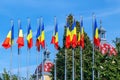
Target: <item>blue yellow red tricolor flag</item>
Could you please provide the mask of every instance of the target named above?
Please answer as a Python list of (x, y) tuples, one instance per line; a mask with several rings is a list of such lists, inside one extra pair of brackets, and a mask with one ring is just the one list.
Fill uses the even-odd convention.
[(24, 46), (24, 41), (23, 32), (20, 24), (19, 30), (17, 42), (18, 44), (18, 48), (20, 48)]
[[(78, 36), (77, 45), (80, 46), (81, 46), (81, 31), (79, 31)], [(81, 26), (81, 25), (80, 24), (80, 26)]]
[(9, 31), (7, 36), (2, 45), (5, 49), (6, 47), (6, 49), (11, 47), (13, 43), (14, 37), (14, 25), (13, 23), (11, 30)]
[(55, 44), (55, 32), (53, 32), (52, 39), (51, 40), (51, 44)]
[(29, 23), (28, 27), (27, 40), (27, 45), (29, 49), (32, 48), (33, 44), (32, 33), (32, 31), (30, 23)]
[(38, 51), (40, 51), (40, 39), (41, 41), (40, 33), (41, 35), (40, 30), (40, 24), (37, 30), (36, 39), (36, 46)]
[(65, 36), (66, 41), (65, 39), (65, 44), (66, 48), (70, 48), (71, 44), (71, 33), (69, 28), (70, 26), (68, 22), (67, 21), (66, 28), (67, 28), (66, 31), (66, 38)]
[(56, 22), (55, 29), (55, 47), (58, 51), (59, 48), (58, 39), (58, 24)]
[(45, 48), (45, 38), (44, 27), (44, 23), (42, 23), (42, 27), (41, 36), (40, 45), (41, 43), (42, 48)]
[(84, 48), (84, 31), (83, 24), (83, 20), (82, 18), (80, 23), (81, 29), (81, 33), (80, 38), (81, 36), (80, 41), (81, 47)]
[(55, 34), (54, 32), (51, 40), (51, 44), (55, 44), (54, 45), (57, 50), (59, 49), (58, 38), (58, 24), (56, 22), (55, 29)]
[(99, 46), (100, 45), (100, 41), (98, 31), (96, 18), (95, 17), (94, 24), (94, 42), (95, 46)]
[(77, 45), (77, 41), (76, 28), (76, 23), (74, 19), (72, 26), (71, 34), (72, 40), (71, 44), (72, 42), (72, 46), (74, 49)]

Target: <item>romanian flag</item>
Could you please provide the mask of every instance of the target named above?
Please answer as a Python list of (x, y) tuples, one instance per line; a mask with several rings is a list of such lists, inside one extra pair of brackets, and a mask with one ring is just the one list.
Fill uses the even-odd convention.
[(72, 45), (72, 46), (74, 49), (77, 45), (77, 41), (76, 28), (76, 24), (75, 19), (72, 25), (72, 29), (71, 31), (72, 43), (71, 41)]
[(66, 28), (67, 26), (66, 33), (66, 37), (65, 44), (66, 48), (70, 48), (71, 42), (71, 33), (69, 27), (69, 23), (67, 22)]
[(32, 32), (30, 23), (28, 27), (27, 40), (28, 48), (30, 49), (33, 45)]
[(77, 45), (80, 46), (81, 46), (81, 32), (79, 30), (78, 36)]
[(56, 23), (55, 28), (55, 40), (54, 44), (56, 49), (58, 50), (59, 49), (58, 40), (58, 25)]
[(40, 39), (41, 41), (40, 32), (40, 24), (37, 30), (36, 39), (36, 46), (38, 51), (40, 51)]
[(82, 48), (84, 48), (84, 31), (83, 24), (83, 20), (81, 20), (81, 34), (80, 43)]
[(5, 49), (6, 47), (6, 49), (11, 47), (13, 43), (14, 37), (14, 24), (11, 29), (8, 33), (8, 34), (2, 45)]
[(55, 28), (55, 34), (54, 32), (51, 40), (51, 44), (55, 44), (54, 45), (57, 50), (59, 49), (58, 40), (58, 25), (56, 23)]
[(18, 48), (20, 48), (24, 46), (24, 41), (23, 32), (21, 26), (22, 25), (20, 25), (18, 37), (17, 41), (18, 45)]
[(51, 40), (51, 44), (55, 44), (55, 33), (53, 31), (52, 39)]
[(42, 24), (42, 28), (41, 35), (41, 39), (40, 43), (43, 49), (44, 47), (45, 49), (45, 39), (44, 28), (44, 24)]
[(96, 19), (95, 18), (94, 27), (94, 42), (95, 46), (99, 46), (100, 45), (100, 41), (98, 32), (97, 23)]

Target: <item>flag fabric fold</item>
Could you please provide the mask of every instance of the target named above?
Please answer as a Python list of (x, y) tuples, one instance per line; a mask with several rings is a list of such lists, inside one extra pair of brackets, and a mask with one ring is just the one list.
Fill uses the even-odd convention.
[(81, 20), (81, 33), (80, 38), (81, 36), (80, 40), (80, 44), (83, 50), (84, 46), (84, 31), (83, 24), (83, 20)]
[(55, 41), (54, 45), (55, 43), (55, 47), (58, 51), (59, 48), (58, 39), (58, 24), (56, 22), (55, 29)]
[(40, 24), (37, 30), (36, 39), (36, 46), (38, 51), (40, 51), (40, 39), (41, 41), (40, 33), (41, 35), (40, 30)]
[(11, 47), (13, 43), (14, 37), (14, 24), (9, 32), (8, 32), (7, 36), (2, 45), (5, 49), (7, 49)]
[(53, 33), (51, 41), (51, 44), (54, 44), (54, 47), (58, 50), (59, 49), (58, 38), (58, 24), (56, 24), (55, 27), (55, 33)]
[(81, 32), (79, 30), (78, 36), (77, 45), (80, 46), (81, 46)]
[(75, 19), (72, 25), (72, 28), (71, 32), (72, 40), (71, 45), (72, 43), (72, 48), (75, 48), (77, 45), (77, 41), (76, 28), (76, 24)]
[(54, 33), (55, 35), (54, 31), (53, 33), (51, 41), (51, 44), (55, 44), (55, 37)]
[(27, 39), (27, 45), (29, 49), (32, 48), (33, 44), (32, 33), (31, 25), (29, 24), (28, 28)]
[(20, 25), (18, 36), (17, 42), (18, 44), (18, 48), (20, 48), (24, 46), (24, 41), (23, 32), (21, 27)]
[(42, 28), (41, 35), (41, 39), (40, 43), (43, 49), (44, 48), (45, 50), (45, 37), (44, 28), (44, 24), (42, 24)]
[(95, 46), (99, 47), (100, 43), (99, 34), (98, 33), (97, 22), (95, 18), (94, 25), (94, 42)]
[(65, 40), (66, 38), (65, 43), (66, 48), (70, 48), (71, 44), (71, 33), (69, 28), (70, 26), (68, 22), (67, 21), (66, 29), (67, 27), (66, 31), (66, 35)]

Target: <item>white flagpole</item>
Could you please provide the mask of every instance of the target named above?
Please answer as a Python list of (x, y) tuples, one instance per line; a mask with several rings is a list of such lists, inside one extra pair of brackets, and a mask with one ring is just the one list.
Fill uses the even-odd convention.
[(18, 80), (20, 80), (20, 49), (18, 47)]
[[(42, 54), (42, 80), (44, 80), (44, 51)], [(41, 27), (43, 23), (42, 24), (43, 18), (41, 16)]]
[[(10, 60), (10, 80), (12, 80), (12, 55), (13, 57), (12, 50), (12, 39), (11, 42), (11, 47)], [(11, 20), (11, 27), (12, 27), (14, 23), (13, 24), (13, 20)], [(10, 32), (12, 33), (12, 31)], [(12, 34), (10, 35), (12, 36)]]
[(74, 49), (72, 49), (72, 66), (73, 64), (72, 69), (72, 80), (74, 80)]
[(36, 56), (37, 68), (37, 80), (38, 80), (38, 66), (39, 68), (38, 62), (38, 58), (39, 54), (38, 52)]
[(29, 68), (30, 60), (29, 62), (30, 58), (30, 50), (28, 48), (27, 60), (27, 80), (29, 80)]
[[(82, 46), (80, 46), (80, 60), (81, 72), (80, 71), (81, 75), (81, 80), (83, 80), (83, 75), (82, 62)], [(81, 15), (81, 24), (84, 24), (82, 22), (83, 18)], [(82, 31), (81, 29), (80, 34)], [(80, 26), (83, 27), (83, 25)], [(80, 36), (81, 38), (81, 35)]]
[[(18, 47), (18, 80), (20, 80), (20, 49)], [(18, 22), (18, 27), (20, 28), (21, 21), (19, 19)]]
[(92, 27), (93, 29), (93, 46), (92, 44), (93, 48), (92, 61), (92, 66), (93, 64), (92, 69), (92, 80), (94, 80), (94, 17), (95, 17), (93, 13)]
[[(72, 80), (74, 80), (74, 75), (75, 77), (74, 70), (74, 48), (72, 48)], [(74, 15), (73, 17), (73, 24), (74, 22)]]
[(55, 55), (54, 66), (54, 80), (58, 80), (56, 78), (56, 53)]
[[(29, 80), (29, 71), (30, 59), (30, 50), (31, 49), (27, 48), (28, 53), (27, 58), (27, 80)], [(27, 31), (30, 24), (30, 19), (28, 17), (28, 22)], [(27, 44), (28, 46), (28, 42), (27, 40)]]
[(10, 80), (12, 80), (12, 47), (11, 45), (11, 49), (10, 58)]
[[(39, 75), (38, 71), (39, 63), (38, 65), (38, 60), (39, 52), (37, 51), (36, 59), (37, 67), (37, 80), (38, 80), (38, 75)], [(38, 27), (39, 29), (40, 22), (39, 18), (37, 21), (38, 23)]]
[(42, 80), (44, 80), (44, 53), (43, 55), (44, 51), (42, 54)]
[(67, 71), (66, 66), (67, 68), (66, 61), (67, 63), (66, 59), (67, 55), (67, 50), (65, 48), (65, 80), (67, 80)]
[(81, 70), (81, 80), (83, 80), (83, 76), (82, 67), (82, 47), (80, 47), (80, 58)]
[[(67, 62), (66, 60), (68, 59), (66, 59), (67, 55), (67, 49), (65, 49), (65, 75), (64, 80), (67, 80), (67, 64), (66, 66)], [(68, 28), (67, 21), (67, 15), (66, 18), (66, 25)]]
[[(57, 80), (57, 76), (56, 69), (56, 55), (55, 53), (55, 57), (54, 68), (54, 80)], [(55, 19), (55, 27), (56, 25), (56, 15), (54, 19)]]

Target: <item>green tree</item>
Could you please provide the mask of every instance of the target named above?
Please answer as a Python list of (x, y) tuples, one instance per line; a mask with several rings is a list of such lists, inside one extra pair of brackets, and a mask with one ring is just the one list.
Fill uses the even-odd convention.
[[(7, 70), (5, 68), (4, 71), (2, 74), (3, 80), (10, 80), (10, 76), (9, 72), (5, 71)], [(12, 76), (12, 80), (18, 80), (18, 79), (16, 75), (12, 75), (11, 78)], [(23, 77), (21, 79), (23, 80), (27, 80)], [(33, 80), (32, 78), (31, 80)], [(0, 79), (1, 80), (1, 77)]]
[(6, 80), (10, 80), (10, 77), (7, 71), (5, 70), (7, 69), (4, 69), (4, 73), (1, 75), (3, 75), (3, 79)]
[[(107, 55), (102, 55), (97, 47), (95, 47), (95, 62), (94, 66), (95, 74), (95, 80), (120, 80), (120, 54), (116, 55), (118, 56), (108, 56), (109, 53), (105, 54)], [(83, 56), (82, 54), (83, 60), (83, 79), (86, 80), (92, 80), (92, 51), (93, 50), (91, 41), (86, 32), (84, 34), (85, 44), (85, 48), (83, 50)], [(65, 56), (65, 39), (66, 29), (66, 25), (64, 28), (63, 42), (63, 46), (59, 51), (57, 55), (57, 70), (56, 68), (57, 72), (57, 80), (64, 80), (64, 71), (65, 65), (64, 67), (65, 63), (64, 64)], [(77, 47), (73, 50), (75, 50), (75, 57), (74, 55), (75, 63), (75, 80), (79, 80), (80, 78), (80, 47)], [(67, 80), (72, 80), (72, 48), (68, 49), (67, 50)], [(73, 16), (71, 15), (69, 15), (67, 19), (68, 23), (69, 21), (70, 27), (70, 31), (72, 26), (73, 20)], [(77, 36), (80, 29), (80, 25), (78, 21), (76, 21), (76, 26), (77, 34)], [(116, 48), (118, 52), (119, 53), (120, 53), (120, 43), (118, 43), (116, 44)], [(52, 76), (52, 80), (54, 80), (54, 67), (51, 72), (52, 73), (51, 78)]]
[[(85, 41), (85, 48), (83, 50), (83, 57), (82, 55), (83, 59), (83, 71), (84, 75), (83, 75), (85, 80), (89, 80), (91, 79), (92, 71), (92, 57), (91, 59), (92, 55), (92, 45), (90, 40), (86, 33), (84, 34), (85, 36), (84, 35)], [(63, 46), (59, 51), (57, 55), (57, 80), (64, 80), (64, 65), (65, 65), (64, 61), (65, 55), (64, 57), (65, 53), (64, 55), (65, 51), (65, 44), (64, 46), (65, 42), (66, 27), (65, 25), (64, 31), (63, 42)], [(79, 80), (80, 78), (80, 47), (77, 47), (73, 50), (75, 50), (75, 57), (74, 55), (75, 61), (75, 80)], [(67, 50), (67, 78), (68, 80), (72, 80), (72, 75), (71, 77), (72, 73), (72, 48), (68, 49)], [(69, 21), (70, 26), (70, 30), (71, 30), (73, 21), (73, 16), (71, 15), (69, 15), (67, 19), (68, 23)], [(78, 34), (78, 33), (80, 29), (80, 25), (78, 21), (76, 21), (77, 36)], [(55, 70), (52, 70), (52, 75), (53, 73), (52, 77), (54, 76), (53, 71)]]

